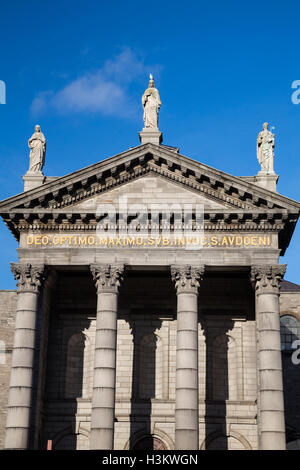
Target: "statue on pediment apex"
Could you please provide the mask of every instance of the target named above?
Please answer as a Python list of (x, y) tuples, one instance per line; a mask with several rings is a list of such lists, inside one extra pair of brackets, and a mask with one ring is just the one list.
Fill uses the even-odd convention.
[(28, 173), (35, 173), (41, 174), (45, 161), (46, 144), (46, 140), (44, 135), (41, 131), (40, 125), (36, 125), (34, 134), (30, 138), (28, 141), (28, 145), (30, 149), (30, 160)]
[(158, 117), (159, 111), (161, 104), (160, 96), (158, 90), (155, 88), (153, 75), (151, 73), (148, 87), (145, 91), (142, 97), (142, 103), (144, 110), (143, 118), (144, 120), (144, 128), (149, 129), (158, 130)]

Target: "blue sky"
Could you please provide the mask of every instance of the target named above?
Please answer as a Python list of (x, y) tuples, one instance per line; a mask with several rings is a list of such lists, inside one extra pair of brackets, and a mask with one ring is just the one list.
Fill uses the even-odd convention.
[[(255, 175), (259, 169), (256, 157), (256, 137), (265, 120), (275, 127), (276, 140), (275, 155), (275, 170), (279, 175), (278, 192), (295, 200), (300, 200), (300, 104), (292, 104), (292, 82), (300, 79), (300, 3), (295, 1), (252, 2), (224, 1), (207, 2), (199, 1), (117, 1), (68, 0), (52, 1), (19, 1), (1, 2), (0, 23), (0, 39), (1, 49), (0, 80), (5, 81), (7, 90), (6, 105), (0, 105), (0, 171), (1, 199), (21, 192), (23, 188), (22, 176), (28, 169), (28, 141), (36, 123), (40, 124), (47, 140), (47, 152), (44, 173), (49, 176), (61, 176), (139, 144), (138, 133), (143, 127), (141, 96), (148, 82), (149, 71), (153, 73), (161, 96), (160, 128), (163, 132), (165, 144), (179, 147), (181, 153), (236, 176)], [(1, 221), (0, 236), (0, 252), (1, 260), (0, 289), (12, 289), (15, 285), (8, 263), (17, 260), (17, 243)], [(281, 261), (289, 264), (286, 279), (300, 284), (298, 247), (300, 240), (300, 228), (298, 226), (286, 255)]]

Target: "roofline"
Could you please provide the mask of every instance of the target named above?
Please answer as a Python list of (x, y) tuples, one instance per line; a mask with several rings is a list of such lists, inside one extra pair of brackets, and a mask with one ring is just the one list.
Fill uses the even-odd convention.
[(113, 161), (122, 159), (127, 156), (142, 153), (147, 149), (153, 150), (157, 157), (167, 155), (181, 166), (184, 162), (188, 168), (194, 164), (196, 170), (205, 169), (208, 174), (211, 173), (213, 178), (217, 174), (220, 178), (227, 179), (231, 182), (235, 182), (250, 192), (252, 191), (281, 202), (286, 205), (288, 204), (298, 211), (300, 211), (300, 203), (287, 197), (261, 187), (254, 183), (247, 182), (240, 177), (235, 176), (216, 169), (196, 160), (163, 147), (150, 143), (136, 146), (118, 154), (87, 166), (76, 171), (57, 178), (28, 191), (17, 194), (1, 201), (0, 208), (1, 209), (11, 202), (16, 201), (16, 204), (21, 198), (32, 199), (36, 194), (38, 198), (39, 193), (56, 186), (64, 186), (67, 181), (77, 175), (81, 175), (84, 177), (86, 173), (89, 173), (100, 166), (108, 167)]

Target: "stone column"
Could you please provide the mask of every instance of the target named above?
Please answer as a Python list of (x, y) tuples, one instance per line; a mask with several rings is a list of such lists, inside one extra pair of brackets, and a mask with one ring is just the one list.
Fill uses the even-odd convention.
[(105, 449), (112, 450), (114, 441), (115, 398), (116, 370), (117, 323), (117, 311), (118, 289), (121, 282), (124, 267), (119, 265), (118, 266), (104, 265), (92, 265), (90, 266), (96, 285), (98, 298), (97, 301), (97, 312), (94, 365), (94, 374), (92, 404), (91, 426), (90, 449)]
[(38, 302), (39, 290), (44, 279), (44, 265), (18, 264), (11, 263), (11, 268), (16, 280), (18, 281), (18, 297), (13, 351), (9, 393), (8, 400), (5, 447), (7, 449), (28, 449), (29, 435), (32, 401), (34, 360), (36, 336), (36, 326)]
[(199, 401), (198, 392), (198, 318), (197, 297), (199, 282), (202, 278), (204, 271), (204, 266), (197, 267), (187, 266), (171, 266), (171, 274), (177, 290), (177, 329), (176, 352), (176, 392), (175, 415), (175, 446), (176, 450), (198, 450), (199, 444), (199, 425), (198, 406)]
[(282, 369), (281, 351), (280, 330), (279, 286), (286, 269), (286, 265), (262, 265), (258, 266), (252, 266), (251, 273), (251, 280), (255, 288), (256, 298), (256, 314), (257, 336), (258, 358), (258, 405), (259, 449), (264, 450), (281, 450), (286, 448), (284, 408)]

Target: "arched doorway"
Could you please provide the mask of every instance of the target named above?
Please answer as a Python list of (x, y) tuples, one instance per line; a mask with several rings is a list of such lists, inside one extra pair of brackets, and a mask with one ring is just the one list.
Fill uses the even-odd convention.
[(158, 438), (151, 435), (149, 435), (143, 437), (136, 442), (132, 450), (167, 450), (167, 448), (163, 441)]

